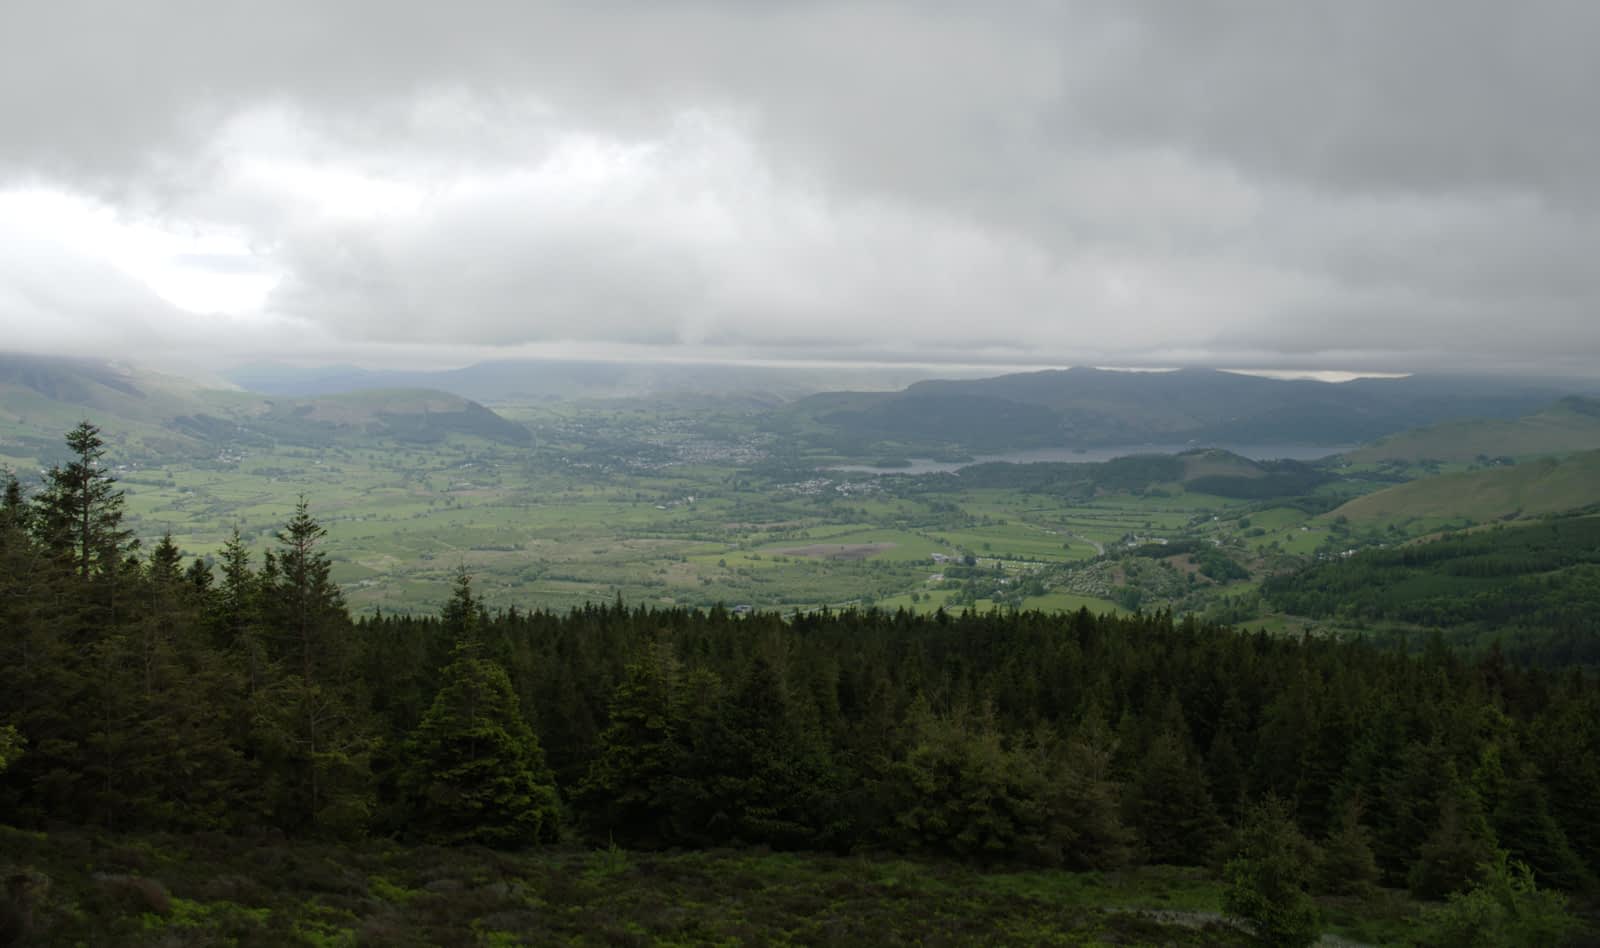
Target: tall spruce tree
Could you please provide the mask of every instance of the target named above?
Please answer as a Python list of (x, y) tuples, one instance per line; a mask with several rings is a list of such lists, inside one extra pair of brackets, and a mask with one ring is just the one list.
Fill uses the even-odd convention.
[(1322, 845), (1322, 858), (1319, 863), (1316, 881), (1319, 892), (1341, 895), (1366, 895), (1378, 881), (1379, 871), (1371, 841), (1371, 832), (1361, 823), (1362, 805), (1358, 795), (1351, 795), (1337, 811), (1333, 824)]
[(1148, 751), (1141, 771), (1133, 782), (1128, 802), (1130, 822), (1137, 831), (1147, 858), (1150, 862), (1177, 865), (1197, 865), (1206, 862), (1224, 827), (1206, 785), (1204, 773), (1182, 739), (1169, 731), (1157, 737)]
[(46, 543), (69, 563), (82, 579), (87, 580), (95, 572), (111, 572), (119, 568), (131, 544), (132, 533), (121, 525), (125, 496), (102, 462), (106, 452), (99, 428), (84, 420), (65, 437), (73, 458), (67, 464), (54, 466), (47, 472), (44, 490), (35, 498), (37, 518), (36, 525)]
[(302, 495), (286, 528), (275, 534), (279, 545), (274, 562), (276, 569), (271, 588), (278, 653), (291, 671), (309, 685), (338, 678), (348, 672), (353, 643), (348, 633), (348, 619), (341, 592), (331, 579), (331, 563), (319, 544), (328, 531), (310, 515), (308, 502)]
[(267, 655), (278, 666), (268, 686), (259, 692), (261, 740), (274, 756), (272, 795), (279, 825), (306, 832), (347, 836), (365, 828), (373, 806), (370, 760), (373, 738), (369, 720), (369, 704), (355, 674), (357, 646), (341, 593), (331, 579), (331, 563), (318, 544), (327, 531), (310, 515), (307, 501), (302, 497), (290, 522), (277, 534), (279, 550), (267, 559), (256, 583), (269, 592), (267, 626), (274, 647)]
[(713, 837), (792, 848), (817, 844), (824, 779), (819, 751), (797, 725), (785, 685), (769, 659), (758, 655), (738, 688), (724, 701), (710, 739), (704, 742), (704, 758), (695, 769), (707, 776), (709, 804), (714, 811), (708, 821)]
[(1532, 763), (1524, 763), (1508, 777), (1502, 794), (1489, 817), (1497, 840), (1512, 858), (1529, 865), (1541, 882), (1554, 887), (1576, 891), (1592, 884), (1593, 877), (1573, 850), (1566, 834), (1551, 813), (1546, 789)]
[(1447, 787), (1438, 804), (1438, 824), (1421, 847), (1419, 855), (1408, 876), (1408, 885), (1414, 895), (1427, 899), (1441, 899), (1450, 893), (1463, 890), (1479, 878), (1481, 868), (1492, 860), (1496, 851), (1496, 842), (1476, 792), (1457, 779)]
[(401, 778), (410, 809), (409, 829), (420, 837), (443, 843), (476, 843), (502, 848), (556, 840), (559, 830), (560, 801), (536, 735), (524, 717), (508, 676), (499, 664), (478, 656), (476, 644), (464, 641), (457, 646), (457, 656), (444, 671), (442, 688), (406, 746), (406, 768)]
[(597, 834), (647, 848), (668, 845), (681, 840), (682, 830), (676, 805), (680, 779), (688, 769), (691, 750), (688, 733), (691, 722), (686, 676), (669, 640), (661, 636), (648, 643), (642, 656), (627, 667), (624, 679), (616, 688), (611, 699), (609, 721), (577, 798)]
[(7, 529), (26, 531), (29, 525), (29, 510), (22, 486), (12, 471), (6, 471), (4, 487), (0, 491), (0, 530)]
[(63, 557), (51, 555), (30, 531), (33, 513), (14, 477), (8, 479), (0, 506), (0, 718), (14, 727), (29, 746), (29, 754), (15, 765), (8, 781), (0, 782), (0, 810), (16, 823), (39, 818), (47, 809), (75, 799), (82, 778), (81, 755), (88, 687), (83, 651), (78, 642), (81, 585)]
[(506, 847), (556, 840), (559, 830), (560, 802), (538, 738), (526, 718), (504, 667), (482, 655), (477, 602), (472, 597), (470, 578), (463, 567), (442, 618), (455, 637), (454, 658), (443, 671), (441, 688), (405, 745), (400, 781), (405, 798), (407, 830), (417, 836), (443, 843), (467, 842)]
[(1048, 787), (1050, 818), (1057, 828), (1047, 837), (1062, 841), (1056, 861), (1077, 870), (1119, 868), (1131, 859), (1134, 834), (1122, 821), (1120, 810), (1121, 788), (1112, 779), (1112, 764), (1116, 751), (1116, 738), (1096, 707), (1091, 706), (1069, 740), (1051, 754), (1045, 745), (1050, 768)]

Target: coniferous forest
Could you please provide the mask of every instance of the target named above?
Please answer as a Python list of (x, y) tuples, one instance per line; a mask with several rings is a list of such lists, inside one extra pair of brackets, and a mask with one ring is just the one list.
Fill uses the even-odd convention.
[(791, 617), (599, 604), (564, 613), (482, 608), (464, 571), (441, 616), (351, 616), (331, 580), (313, 505), (304, 501), (264, 556), (254, 557), (236, 536), (214, 566), (183, 559), (169, 538), (142, 549), (121, 524), (122, 495), (107, 471), (97, 430), (85, 423), (67, 437), (73, 460), (51, 470), (36, 493), (9, 482), (0, 517), (0, 823), (31, 832), (213, 834), (343, 845), (379, 840), (424, 846), (678, 851), (751, 847), (842, 856), (873, 852), (985, 870), (1025, 867), (1104, 872), (1149, 865), (1221, 868), (1234, 906), (1263, 938), (1291, 944), (1316, 925), (1309, 896), (1399, 889), (1435, 901), (1499, 878), (1512, 892), (1563, 892), (1581, 907), (1600, 877), (1600, 684), (1581, 671), (1522, 670), (1495, 651), (1470, 663), (1444, 648), (1268, 636), (1157, 614), (818, 612)]

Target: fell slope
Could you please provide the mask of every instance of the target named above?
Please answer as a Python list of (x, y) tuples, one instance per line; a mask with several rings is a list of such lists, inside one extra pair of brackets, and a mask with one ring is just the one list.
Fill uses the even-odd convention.
[(115, 363), (0, 353), (0, 441), (12, 444), (8, 454), (41, 456), (59, 449), (60, 434), (86, 418), (108, 428), (112, 422), (124, 444), (158, 454), (210, 454), (220, 445), (274, 442), (313, 445), (325, 444), (342, 437), (369, 436), (416, 442), (435, 442), (451, 434), (473, 435), (508, 444), (523, 444), (532, 440), (529, 431), (469, 399), (439, 391), (412, 389), (366, 391), (307, 399), (270, 398), (241, 391), (209, 387), (201, 383)]
[(1558, 454), (1600, 449), (1600, 399), (1580, 396), (1570, 396), (1539, 412), (1516, 420), (1478, 419), (1449, 422), (1386, 437), (1373, 444), (1348, 454), (1349, 459), (1358, 463), (1396, 460), (1458, 462), (1470, 461), (1480, 457), (1523, 457), (1535, 455)]
[(1359, 523), (1425, 520), (1483, 522), (1573, 511), (1600, 504), (1600, 451), (1591, 451), (1565, 458), (1542, 458), (1509, 467), (1432, 477), (1406, 483), (1355, 499), (1336, 509), (1332, 514)]

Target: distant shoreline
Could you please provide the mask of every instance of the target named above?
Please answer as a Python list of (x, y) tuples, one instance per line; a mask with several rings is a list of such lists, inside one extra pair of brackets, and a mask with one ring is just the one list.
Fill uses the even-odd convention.
[(915, 475), (937, 473), (950, 473), (979, 464), (992, 463), (1101, 463), (1123, 457), (1139, 455), (1170, 455), (1207, 448), (1221, 449), (1255, 461), (1284, 459), (1306, 461), (1336, 455), (1359, 447), (1353, 444), (1319, 445), (1299, 443), (1274, 443), (1252, 444), (1217, 443), (1159, 444), (1152, 443), (1089, 448), (1058, 448), (1036, 449), (977, 456), (965, 461), (951, 462), (922, 458), (906, 458), (905, 463), (892, 466), (857, 464), (835, 464), (826, 466), (827, 470), (854, 473)]

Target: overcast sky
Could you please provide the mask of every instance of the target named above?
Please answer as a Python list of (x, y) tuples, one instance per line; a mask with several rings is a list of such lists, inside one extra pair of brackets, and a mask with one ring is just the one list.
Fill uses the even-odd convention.
[(15, 1), (0, 16), (0, 347), (217, 362), (276, 356), (430, 366), (512, 354), (1408, 370), (1465, 367), (1600, 373), (1600, 4), (1493, 0), (1285, 2), (848, 2), (597, 0), (579, 4), (319, 0)]

